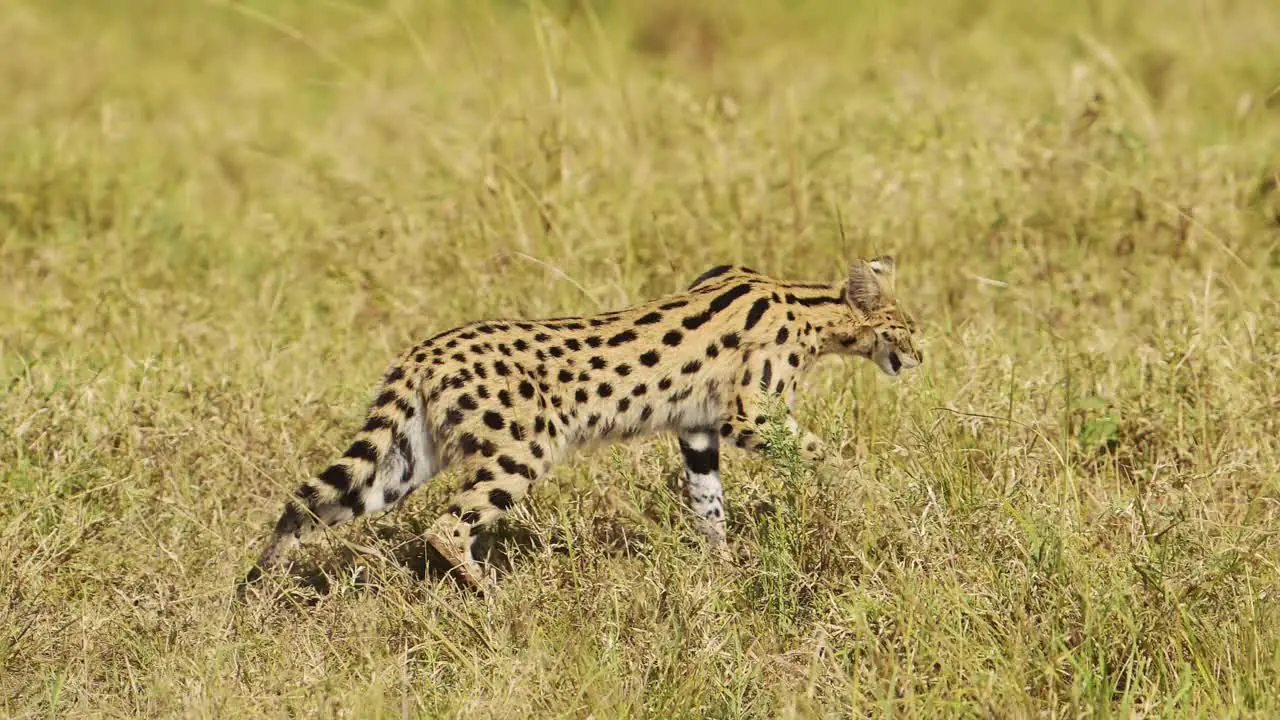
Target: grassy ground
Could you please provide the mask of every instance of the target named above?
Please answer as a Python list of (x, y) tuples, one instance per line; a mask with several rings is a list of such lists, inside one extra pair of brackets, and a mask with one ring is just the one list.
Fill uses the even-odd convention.
[[(160, 716), (771, 717), (860, 715), (905, 717), (1272, 716), (1280, 712), (1280, 302), (1280, 4), (1238, 0), (1045, 2), (551, 3), (0, 0), (0, 589), (0, 716)], [(830, 362), (811, 378), (799, 415), (843, 454), (836, 472), (729, 454), (725, 463), (731, 533), (744, 556), (735, 565), (705, 561), (681, 508), (672, 438), (602, 450), (558, 469), (490, 543), (502, 587), (477, 599), (427, 569), (417, 533), (440, 511), (454, 481), (445, 477), (396, 514), (343, 529), (306, 551), (281, 601), (234, 606), (231, 594), (290, 490), (343, 448), (390, 357), (408, 343), (471, 318), (589, 313), (679, 289), (710, 264), (740, 261), (791, 279), (836, 279), (850, 257), (887, 251), (898, 255), (900, 295), (921, 321), (927, 365), (896, 383), (866, 364)]]

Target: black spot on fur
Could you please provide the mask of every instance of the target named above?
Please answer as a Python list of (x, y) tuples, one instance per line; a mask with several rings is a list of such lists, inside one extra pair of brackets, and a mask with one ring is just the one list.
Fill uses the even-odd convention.
[(626, 412), (629, 408), (631, 403), (630, 399), (624, 397), (618, 401), (617, 408), (618, 412), (622, 413)]
[(574, 373), (568, 370), (563, 369), (559, 371), (558, 376), (559, 381), (563, 383), (567, 383), (572, 381), (574, 377)]
[(749, 311), (744, 326), (744, 331), (749, 331), (760, 321), (770, 305), (767, 298), (759, 298), (754, 302)]
[(497, 460), (498, 463), (503, 470), (510, 474), (519, 475), (531, 480), (535, 479), (535, 474), (532, 468), (525, 464), (521, 463), (506, 455), (500, 455)]
[(363, 501), (361, 493), (357, 491), (348, 491), (339, 499), (339, 503), (352, 511), (353, 516), (358, 517), (365, 513), (365, 505)]
[(731, 270), (733, 266), (727, 265), (720, 265), (712, 268), (699, 275), (691, 284), (688, 288), (692, 289), (697, 287), (705, 282), (725, 274)]
[(587, 345), (592, 348), (598, 348), (602, 343), (602, 339), (598, 336), (588, 336), (586, 340)]
[(473, 455), (479, 452), (480, 448), (480, 444), (478, 438), (472, 433), (467, 432), (460, 435), (459, 440), (459, 447), (464, 455)]
[(659, 306), (661, 310), (668, 310), (677, 309), (686, 306), (689, 302), (686, 300), (675, 300)]
[(530, 442), (529, 447), (530, 451), (534, 458), (541, 459), (544, 455), (544, 451), (542, 447), (539, 443), (535, 442)]
[(510, 493), (505, 490), (499, 488), (495, 488), (488, 493), (488, 500), (494, 507), (502, 511), (508, 510), (513, 504), (513, 499)]
[(535, 394), (535, 388), (529, 381), (525, 380), (519, 384), (519, 391), (522, 397), (526, 399), (532, 399)]
[(625, 377), (631, 373), (631, 367), (624, 363), (619, 365), (614, 369), (617, 375)]
[(809, 307), (833, 304), (842, 304), (846, 302), (843, 287), (838, 296), (823, 295), (810, 297), (800, 297), (795, 300), (799, 305)]
[(696, 329), (706, 322), (713, 316), (728, 308), (732, 303), (744, 295), (750, 292), (751, 288), (750, 282), (738, 285), (719, 295), (710, 302), (706, 310), (699, 314), (687, 317), (681, 322), (686, 329), (692, 330)]
[(459, 424), (463, 421), (464, 417), (463, 413), (459, 410), (455, 408), (451, 408), (446, 411), (445, 420), (445, 425), (450, 426)]
[(763, 365), (761, 381), (761, 388), (767, 392), (768, 387), (772, 380), (772, 367), (771, 360), (766, 359)]
[(585, 389), (580, 388), (575, 391), (575, 400), (579, 403), (586, 403), (589, 399), (589, 395)]
[(398, 393), (392, 390), (386, 390), (379, 395), (374, 401), (374, 405), (379, 407), (391, 404), (398, 398)]
[(589, 363), (592, 368), (598, 370), (604, 369), (607, 365), (606, 361), (602, 357), (598, 356), (594, 356), (590, 358)]
[(635, 325), (647, 325), (659, 322), (663, 318), (662, 314), (656, 311), (652, 311), (638, 318), (634, 322)]
[(492, 471), (486, 468), (481, 468), (476, 471), (473, 477), (465, 479), (460, 486), (463, 491), (468, 491), (472, 489), (477, 485), (484, 482), (492, 481), (494, 478)]
[(789, 336), (789, 331), (787, 327), (784, 326), (779, 329), (775, 338), (775, 343), (778, 345), (784, 345)]
[(676, 330), (671, 330), (663, 335), (662, 342), (666, 345), (672, 347), (678, 346), (681, 342), (683, 338), (682, 333)]
[(639, 359), (640, 363), (647, 367), (652, 367), (658, 364), (660, 360), (660, 356), (658, 352), (654, 350), (648, 350), (640, 355)]
[(647, 386), (643, 383), (634, 386), (631, 392), (632, 396), (636, 397), (640, 397), (646, 394), (647, 390)]
[(339, 492), (345, 492), (349, 490), (352, 479), (349, 468), (345, 465), (335, 464), (331, 465), (318, 475), (318, 479)]
[(383, 428), (391, 427), (391, 422), (388, 418), (381, 416), (375, 415), (369, 417), (362, 429), (362, 432), (372, 432)]
[(498, 396), (499, 401), (503, 406), (508, 408), (512, 407), (512, 400), (509, 391), (505, 390), (499, 391)]
[(799, 367), (800, 363), (800, 357), (795, 353), (791, 353), (788, 357), (788, 363), (793, 367)]
[(609, 383), (600, 383), (597, 389), (598, 395), (603, 398), (606, 398), (612, 395), (613, 389)]
[(668, 390), (672, 385), (672, 380), (669, 378), (662, 378), (659, 383), (658, 386), (661, 391)]
[(486, 411), (483, 416), (483, 420), (486, 425), (492, 429), (496, 430), (503, 429), (505, 422), (501, 414), (494, 411)]
[(691, 360), (683, 365), (681, 369), (681, 374), (693, 374), (699, 371), (702, 366), (701, 362), (697, 360)]
[(401, 497), (401, 491), (399, 487), (388, 487), (383, 490), (382, 496), (384, 505), (389, 506), (394, 505)]
[(718, 469), (719, 452), (715, 447), (708, 447), (702, 450), (693, 450), (684, 440), (680, 440), (680, 446), (685, 464), (690, 473), (697, 475), (703, 475), (708, 474)]
[(458, 397), (458, 406), (464, 410), (472, 411), (477, 409), (478, 406), (475, 400), (468, 394), (464, 394)]

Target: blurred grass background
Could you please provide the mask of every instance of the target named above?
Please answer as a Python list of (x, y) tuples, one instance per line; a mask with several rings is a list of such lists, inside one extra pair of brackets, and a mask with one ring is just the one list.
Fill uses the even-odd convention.
[[(980, 716), (985, 717), (1275, 716), (1280, 659), (1277, 595), (1280, 504), (1280, 4), (1239, 0), (836, 2), (832, 0), (358, 2), (97, 0), (0, 0), (0, 589), (0, 713), (7, 716), (636, 717)], [(784, 278), (835, 280), (853, 256), (895, 253), (902, 301), (920, 320), (928, 364), (896, 383), (864, 363), (828, 363), (810, 381), (799, 415), (845, 458), (829, 476), (727, 452), (725, 466), (730, 531), (743, 556), (732, 566), (705, 560), (681, 511), (675, 443), (666, 437), (595, 452), (557, 470), (490, 542), (502, 588), (482, 600), (425, 571), (420, 532), (452, 491), (446, 475), (392, 516), (347, 527), (305, 552), (286, 603), (233, 606), (230, 595), (292, 487), (343, 448), (388, 360), (407, 343), (479, 316), (542, 316), (607, 310), (681, 288), (709, 265), (739, 261)]]

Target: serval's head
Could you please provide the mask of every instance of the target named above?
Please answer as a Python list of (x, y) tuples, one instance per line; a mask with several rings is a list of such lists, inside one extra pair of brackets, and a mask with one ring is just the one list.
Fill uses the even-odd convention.
[(850, 316), (847, 331), (834, 333), (837, 342), (832, 349), (842, 354), (861, 356), (870, 359), (887, 375), (896, 376), (903, 370), (919, 366), (923, 361), (923, 355), (914, 342), (916, 327), (913, 317), (899, 306), (895, 294), (895, 262), (891, 256), (885, 255), (855, 262), (849, 271), (844, 290)]

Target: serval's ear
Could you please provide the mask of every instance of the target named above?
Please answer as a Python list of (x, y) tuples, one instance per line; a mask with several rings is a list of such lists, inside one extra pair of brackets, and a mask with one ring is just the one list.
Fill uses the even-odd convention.
[(864, 313), (869, 313), (880, 307), (884, 299), (884, 295), (880, 276), (874, 268), (871, 261), (857, 261), (851, 266), (846, 284), (846, 294), (847, 302), (854, 308)]
[(868, 263), (872, 270), (882, 282), (882, 288), (892, 294), (895, 287), (896, 267), (894, 257), (889, 255), (883, 255), (870, 259)]

